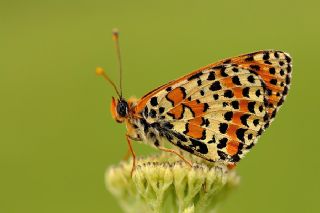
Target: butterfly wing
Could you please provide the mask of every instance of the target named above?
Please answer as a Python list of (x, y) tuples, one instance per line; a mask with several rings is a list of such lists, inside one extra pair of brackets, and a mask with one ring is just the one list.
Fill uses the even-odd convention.
[(135, 113), (141, 115), (149, 123), (159, 123), (163, 129), (162, 133), (169, 141), (183, 149), (210, 161), (225, 160), (236, 163), (255, 143), (257, 138), (269, 125), (288, 92), (291, 76), (291, 59), (288, 54), (280, 51), (260, 51), (228, 59), (209, 65), (179, 79), (162, 86), (144, 96), (135, 107)]

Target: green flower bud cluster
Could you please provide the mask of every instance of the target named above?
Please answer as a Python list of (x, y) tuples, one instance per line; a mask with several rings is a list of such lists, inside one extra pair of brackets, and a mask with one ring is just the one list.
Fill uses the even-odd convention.
[(206, 212), (213, 212), (222, 198), (239, 183), (239, 178), (234, 171), (230, 170), (223, 165), (213, 165), (197, 162), (191, 167), (171, 154), (163, 153), (164, 154), (137, 159), (137, 168), (135, 169), (132, 178), (130, 174), (132, 161), (121, 162), (118, 166), (114, 166), (108, 169), (106, 173), (106, 185), (110, 192), (114, 195), (125, 212), (157, 212), (177, 212), (181, 213)]

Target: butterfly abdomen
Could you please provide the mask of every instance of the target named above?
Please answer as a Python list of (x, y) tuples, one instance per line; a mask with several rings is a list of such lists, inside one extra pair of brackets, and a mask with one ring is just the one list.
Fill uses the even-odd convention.
[(132, 138), (132, 139), (137, 141), (141, 141), (150, 145), (157, 147), (161, 145), (161, 134), (162, 136), (160, 125), (156, 122), (152, 124), (148, 123), (144, 118), (133, 118), (128, 121), (128, 122), (133, 128), (132, 134), (137, 136), (136, 138)]

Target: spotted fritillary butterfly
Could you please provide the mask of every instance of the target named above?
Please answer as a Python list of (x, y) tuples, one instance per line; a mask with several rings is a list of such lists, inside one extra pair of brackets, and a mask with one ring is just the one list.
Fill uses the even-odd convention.
[[(115, 85), (108, 77), (101, 68), (97, 68), (97, 73), (104, 76), (114, 87), (120, 97), (116, 99), (112, 97), (111, 111), (114, 119), (118, 122), (127, 124), (127, 142), (134, 158), (133, 163), (133, 170), (135, 166), (135, 155), (131, 146), (131, 140), (144, 142), (150, 144), (163, 151), (175, 153), (187, 163), (192, 164), (175, 150), (163, 147), (168, 142), (181, 149), (211, 162), (223, 162), (230, 166), (235, 165), (255, 144), (258, 138), (270, 124), (276, 115), (279, 108), (283, 103), (288, 92), (290, 84), (292, 67), (290, 57), (286, 52), (271, 50), (264, 50), (225, 59), (203, 67), (184, 76), (161, 86), (148, 93), (138, 100), (133, 99), (125, 100)], [(118, 39), (118, 33), (114, 31), (114, 38), (120, 60), (120, 55)]]

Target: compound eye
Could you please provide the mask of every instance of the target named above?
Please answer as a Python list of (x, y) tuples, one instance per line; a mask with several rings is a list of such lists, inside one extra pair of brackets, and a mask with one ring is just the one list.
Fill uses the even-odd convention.
[(127, 102), (126, 102), (122, 100), (120, 101), (119, 102), (117, 106), (117, 112), (119, 116), (124, 117), (127, 115), (128, 111), (128, 106)]

